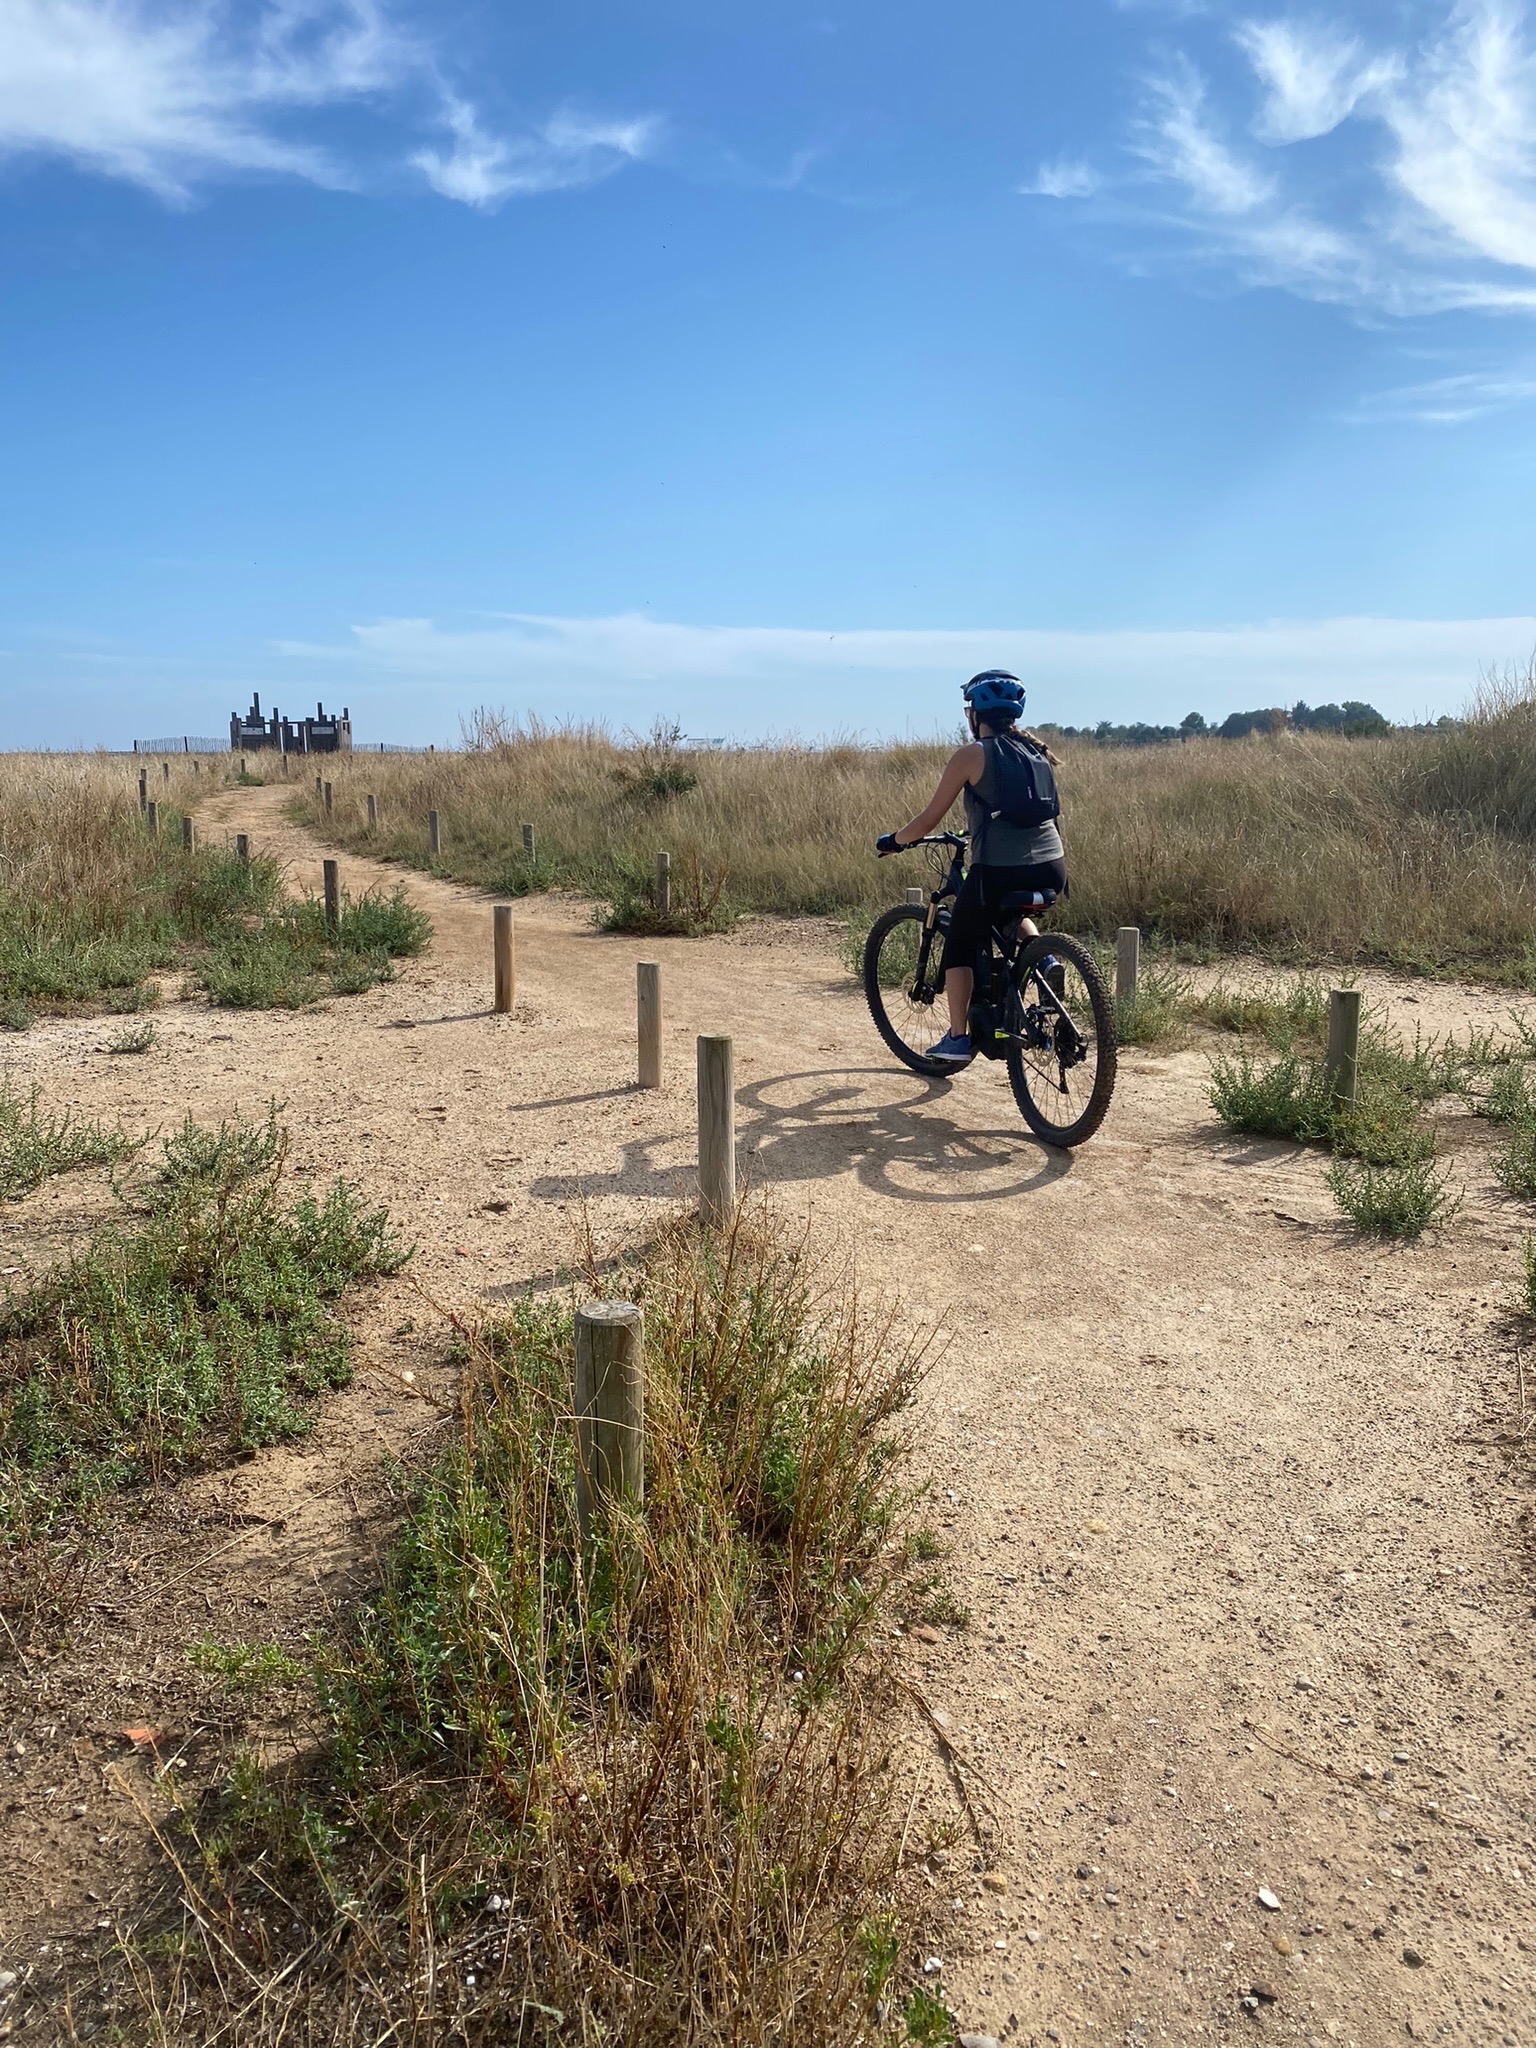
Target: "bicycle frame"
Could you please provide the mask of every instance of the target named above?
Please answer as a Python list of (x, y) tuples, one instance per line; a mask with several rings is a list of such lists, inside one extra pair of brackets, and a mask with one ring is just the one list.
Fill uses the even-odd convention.
[[(953, 850), (949, 866), (939, 886), (931, 893), (910, 991), (910, 999), (918, 1003), (931, 1002), (935, 992), (928, 989), (928, 969), (942, 904), (957, 896), (967, 874), (964, 858), (968, 843), (963, 835), (947, 832), (928, 836), (901, 849), (906, 852), (922, 846), (946, 846)], [(987, 1001), (996, 1002), (995, 969), (999, 962), (1010, 971), (1026, 941), (995, 924), (991, 927), (988, 964), (993, 970)], [(1076, 1039), (1076, 1026), (1059, 997), (1037, 968), (1031, 972), (1032, 994), (1050, 1008)]]

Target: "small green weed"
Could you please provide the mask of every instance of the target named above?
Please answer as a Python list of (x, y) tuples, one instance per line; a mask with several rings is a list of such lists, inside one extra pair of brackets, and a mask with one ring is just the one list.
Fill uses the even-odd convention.
[[(1116, 1016), (1119, 1043), (1123, 1046), (1172, 1051), (1187, 1042), (1188, 995), (1185, 982), (1172, 963), (1142, 957), (1134, 998), (1117, 1005)], [(1113, 986), (1112, 970), (1108, 985)]]
[(1480, 1114), (1489, 1120), (1508, 1125), (1521, 1125), (1536, 1121), (1536, 1095), (1532, 1091), (1528, 1069), (1520, 1065), (1512, 1064), (1500, 1068), (1482, 1101), (1477, 1106)]
[(262, 1126), (236, 1122), (210, 1132), (189, 1120), (164, 1147), (160, 1167), (140, 1180), (138, 1226), (115, 1228), (0, 1310), (0, 1526), (23, 1532), (116, 1491), (220, 1454), (249, 1449), (308, 1430), (318, 1398), (350, 1377), (350, 1340), (328, 1305), (357, 1280), (396, 1270), (405, 1256), (381, 1209), (370, 1209), (341, 1181), (323, 1198), (282, 1199), (283, 1138), (273, 1113)]
[(187, 1655), (194, 1668), (219, 1677), (231, 1692), (249, 1700), (278, 1687), (301, 1684), (310, 1676), (310, 1668), (273, 1642), (221, 1644), (210, 1637), (192, 1646)]
[(919, 1984), (910, 1994), (903, 2010), (906, 2039), (912, 2048), (951, 2048), (957, 2039), (957, 2023), (954, 2015), (939, 1995)]
[(77, 1169), (117, 1163), (128, 1152), (130, 1146), (122, 1134), (67, 1111), (50, 1116), (39, 1110), (40, 1090), (34, 1086), (25, 1097), (18, 1094), (8, 1078), (0, 1082), (0, 1201), (18, 1201), (52, 1177)]
[(1417, 1239), (1430, 1224), (1448, 1221), (1460, 1204), (1460, 1198), (1448, 1195), (1445, 1176), (1437, 1176), (1425, 1160), (1416, 1160), (1397, 1166), (1356, 1165), (1337, 1159), (1329, 1167), (1326, 1178), (1338, 1205), (1365, 1233), (1403, 1240)]
[(1536, 1115), (1513, 1122), (1509, 1143), (1495, 1152), (1492, 1163), (1495, 1176), (1508, 1191), (1528, 1199), (1536, 1199)]
[(1527, 1234), (1523, 1246), (1523, 1306), (1527, 1314), (1536, 1317), (1536, 1239)]
[(146, 1021), (123, 1029), (108, 1040), (106, 1047), (108, 1053), (116, 1055), (134, 1055), (148, 1053), (158, 1042), (157, 1028), (153, 1022)]

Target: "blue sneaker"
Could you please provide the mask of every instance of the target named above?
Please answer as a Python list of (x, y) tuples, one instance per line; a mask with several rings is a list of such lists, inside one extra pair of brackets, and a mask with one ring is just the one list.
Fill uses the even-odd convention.
[(938, 1062), (960, 1066), (970, 1063), (975, 1055), (970, 1035), (949, 1032), (928, 1050), (927, 1057)]

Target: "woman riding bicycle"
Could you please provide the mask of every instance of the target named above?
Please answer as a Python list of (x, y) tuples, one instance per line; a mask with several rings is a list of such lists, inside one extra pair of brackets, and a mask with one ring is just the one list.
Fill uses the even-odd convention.
[[(957, 749), (945, 766), (930, 804), (896, 832), (882, 835), (875, 847), (883, 857), (925, 837), (944, 819), (958, 795), (964, 795), (971, 864), (952, 909), (941, 962), (950, 1029), (928, 1052), (928, 1057), (960, 1068), (975, 1056), (968, 1025), (977, 956), (985, 949), (998, 905), (1006, 895), (1039, 893), (1060, 896), (1068, 890), (1064, 848), (1057, 820), (1021, 827), (999, 815), (999, 745), (1033, 747), (1054, 765), (1054, 757), (1036, 735), (1016, 732), (1026, 695), (1017, 677), (994, 669), (974, 676), (962, 689), (972, 742)], [(1020, 921), (1021, 932), (1034, 938), (1037, 926), (1027, 918)]]

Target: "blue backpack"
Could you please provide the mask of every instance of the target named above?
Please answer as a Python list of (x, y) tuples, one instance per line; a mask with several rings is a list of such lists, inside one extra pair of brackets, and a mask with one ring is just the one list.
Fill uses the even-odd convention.
[(995, 800), (989, 816), (1019, 829), (1031, 830), (1060, 817), (1061, 806), (1053, 770), (1043, 748), (1021, 734), (1005, 733), (987, 737), (982, 743), (988, 751), (994, 774)]

